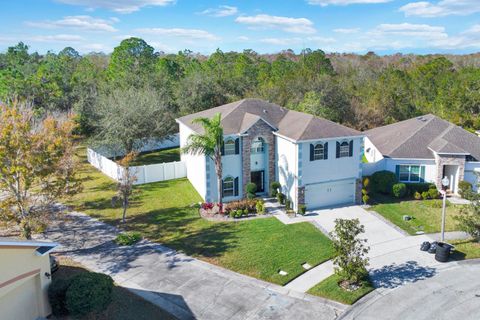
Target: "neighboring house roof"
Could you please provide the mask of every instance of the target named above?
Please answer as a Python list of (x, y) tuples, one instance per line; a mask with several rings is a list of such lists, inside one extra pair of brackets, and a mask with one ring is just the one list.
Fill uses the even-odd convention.
[(38, 241), (9, 238), (0, 237), (0, 249), (2, 248), (21, 247), (25, 247), (36, 248), (36, 253), (39, 255), (45, 255), (51, 251), (59, 245), (57, 243), (49, 242)]
[(224, 135), (245, 133), (252, 125), (261, 120), (267, 123), (275, 131), (279, 134), (295, 141), (311, 140), (329, 138), (356, 136), (363, 135), (359, 131), (346, 127), (328, 120), (308, 114), (287, 109), (275, 104), (259, 99), (244, 99), (242, 100), (192, 114), (177, 119), (177, 121), (187, 126), (197, 133), (203, 133), (203, 128), (198, 124), (192, 123), (192, 120), (201, 117), (212, 118), (216, 113), (221, 113)]
[(423, 116), (414, 118), (389, 125), (372, 129), (364, 132), (376, 147), (385, 157), (396, 158), (407, 158), (434, 159), (434, 152), (438, 154), (451, 154), (470, 155), (480, 161), (480, 138), (473, 134), (451, 123), (431, 114), (428, 114)]

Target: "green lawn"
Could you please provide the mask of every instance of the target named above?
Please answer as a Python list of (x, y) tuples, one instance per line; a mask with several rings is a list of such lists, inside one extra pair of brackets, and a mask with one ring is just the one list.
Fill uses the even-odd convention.
[(180, 148), (171, 148), (173, 149), (168, 149), (151, 152), (144, 153), (140, 154), (137, 158), (131, 165), (137, 166), (142, 165), (146, 165), (169, 162), (180, 161)]
[[(202, 200), (186, 178), (137, 186), (136, 190), (141, 193), (136, 194), (127, 213), (128, 221), (125, 227), (128, 230), (141, 232), (144, 237), (207, 261), (253, 277), (283, 285), (303, 272), (302, 264), (306, 262), (314, 266), (331, 258), (333, 254), (330, 240), (309, 223), (300, 223), (292, 225), (284, 225), (275, 218), (266, 218), (237, 222), (215, 222), (207, 221), (199, 217), (198, 210), (191, 206)], [(119, 207), (112, 208), (110, 199), (116, 194), (114, 181), (105, 176), (83, 161), (80, 173), (84, 180), (84, 190), (68, 202), (77, 209), (114, 225), (119, 225), (122, 211)], [(281, 276), (277, 273), (280, 269), (288, 272), (288, 276)]]
[[(162, 309), (138, 296), (123, 287), (115, 285), (112, 294), (112, 301), (106, 309), (98, 314), (92, 314), (74, 319), (89, 320), (99, 320), (116, 319), (120, 320), (137, 319), (141, 320), (156, 319), (163, 319), (167, 320), (175, 318)], [(80, 264), (68, 258), (60, 257), (59, 260), (60, 264), (60, 268), (52, 275), (53, 279), (68, 279), (80, 273), (84, 273), (89, 271)], [(62, 317), (51, 316), (49, 319), (58, 320), (67, 320), (72, 318), (68, 316)]]
[(375, 289), (372, 286), (369, 281), (362, 282), (362, 287), (356, 290), (351, 292), (345, 290), (338, 285), (338, 278), (336, 275), (332, 275), (321, 282), (309, 290), (308, 293), (314, 295), (333, 300), (346, 304), (352, 304), (365, 295)]
[[(384, 203), (378, 204), (372, 207), (371, 210), (375, 211), (410, 234), (414, 234), (418, 231), (423, 231), (427, 233), (431, 233), (440, 232), (441, 227), (442, 205), (442, 200), (412, 200), (393, 203)], [(448, 204), (446, 211), (446, 231), (452, 231), (459, 230), (453, 217), (459, 213), (461, 206)], [(413, 219), (409, 221), (403, 221), (403, 215), (408, 215), (413, 217)]]
[(453, 258), (458, 260), (467, 259), (473, 259), (480, 258), (480, 243), (474, 241), (470, 239), (466, 240), (459, 240), (451, 241), (451, 242), (455, 247), (455, 251), (453, 254)]

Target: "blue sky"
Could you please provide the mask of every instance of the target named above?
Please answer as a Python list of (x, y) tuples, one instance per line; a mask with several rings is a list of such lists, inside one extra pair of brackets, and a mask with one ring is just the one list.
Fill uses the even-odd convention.
[(224, 51), (251, 49), (261, 53), (272, 53), (289, 48), (298, 52), (303, 48), (322, 49), (328, 52), (351, 52), (362, 53), (374, 51), (380, 54), (400, 53), (470, 53), (480, 51), (480, 0), (280, 0), (274, 1), (136, 0), (18, 0), (1, 2), (0, 51), (23, 40), (33, 50), (43, 53), (49, 50), (56, 52), (69, 45), (83, 53), (94, 51), (110, 52), (125, 37), (136, 36), (143, 38), (158, 51), (171, 52), (187, 49), (207, 54), (218, 48)]

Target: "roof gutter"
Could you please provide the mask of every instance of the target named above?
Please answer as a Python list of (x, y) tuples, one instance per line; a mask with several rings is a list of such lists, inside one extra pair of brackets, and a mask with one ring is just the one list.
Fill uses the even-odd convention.
[(304, 143), (321, 141), (330, 140), (348, 139), (363, 138), (365, 137), (365, 135), (348, 136), (332, 137), (325, 138), (311, 139), (301, 140), (297, 140), (290, 138), (278, 133), (279, 132), (273, 132), (273, 134), (277, 136), (287, 140), (294, 143)]

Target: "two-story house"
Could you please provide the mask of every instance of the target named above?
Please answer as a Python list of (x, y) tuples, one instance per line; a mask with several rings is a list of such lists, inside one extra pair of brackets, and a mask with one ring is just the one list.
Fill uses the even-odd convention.
[[(246, 193), (245, 187), (248, 182), (256, 183), (258, 195), (268, 194), (271, 183), (277, 180), (281, 185), (281, 190), (292, 202), (294, 210), (298, 210), (299, 204), (305, 204), (309, 210), (317, 208), (345, 204), (359, 203), (361, 198), (361, 179), (362, 171), (361, 162), (363, 143), (363, 134), (355, 130), (327, 120), (304, 113), (286, 109), (275, 104), (258, 99), (245, 99), (176, 119), (180, 130), (180, 147), (185, 146), (189, 135), (203, 133), (200, 125), (192, 123), (194, 119), (202, 117), (210, 118), (220, 112), (224, 132), (222, 192), (223, 201), (227, 202), (243, 198)], [(182, 154), (181, 158), (187, 168), (187, 177), (204, 200), (210, 202), (217, 201), (217, 181), (213, 161), (207, 157), (200, 155)]]

